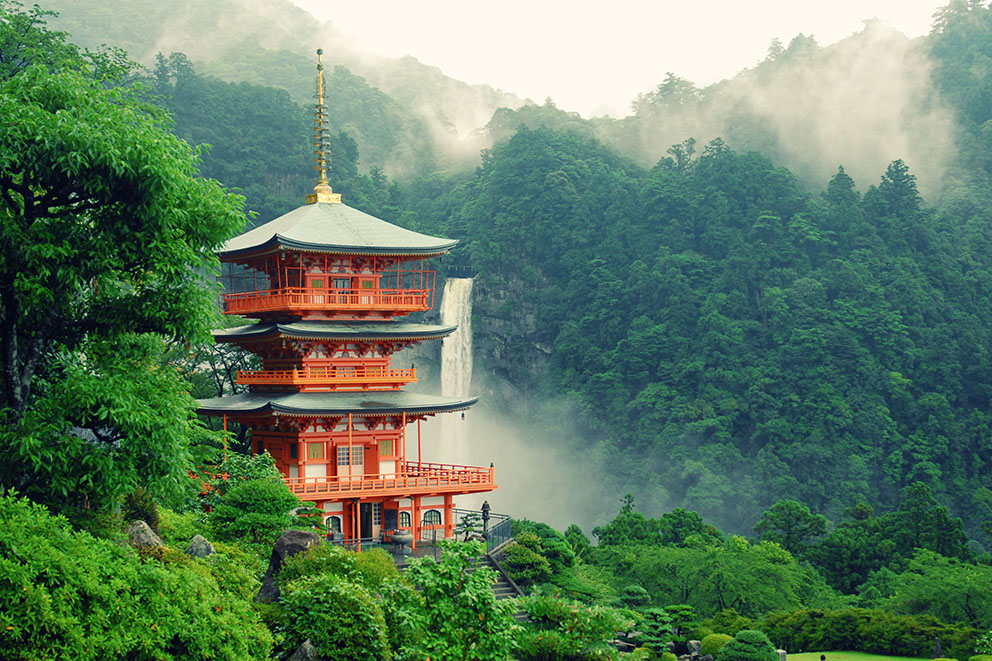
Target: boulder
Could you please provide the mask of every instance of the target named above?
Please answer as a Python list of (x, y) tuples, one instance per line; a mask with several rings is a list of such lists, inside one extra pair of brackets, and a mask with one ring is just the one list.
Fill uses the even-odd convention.
[(714, 661), (714, 657), (712, 655), (708, 654), (707, 655), (703, 655), (698, 658), (698, 661)]
[(215, 553), (215, 550), (212, 544), (202, 536), (197, 533), (192, 539), (189, 545), (185, 551), (185, 553), (191, 556), (201, 558), (205, 558)]
[(273, 549), (267, 571), (263, 578), (262, 585), (255, 599), (256, 602), (273, 602), (279, 600), (280, 592), (276, 579), (286, 559), (306, 550), (317, 544), (321, 543), (321, 538), (315, 531), (289, 530), (284, 532), (276, 542)]
[(129, 540), (132, 545), (139, 550), (163, 546), (162, 540), (151, 529), (146, 522), (139, 520), (130, 523), (125, 530)]
[(688, 653), (692, 656), (697, 656), (700, 654), (701, 646), (701, 641), (697, 640), (689, 640), (687, 644), (688, 644)]
[(301, 644), (287, 660), (288, 661), (315, 661), (319, 658), (317, 650), (309, 638)]
[(777, 653), (779, 657), (779, 661), (787, 661), (787, 651), (783, 649), (777, 649), (776, 652)]

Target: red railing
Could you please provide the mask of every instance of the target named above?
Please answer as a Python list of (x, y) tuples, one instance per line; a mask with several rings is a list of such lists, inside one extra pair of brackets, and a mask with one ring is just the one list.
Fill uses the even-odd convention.
[(403, 494), (489, 491), (496, 488), (493, 468), (409, 462), (401, 465), (399, 473), (374, 475), (289, 478), (284, 479), (292, 493), (310, 497), (344, 495), (365, 496)]
[(407, 312), (430, 310), (431, 289), (337, 289), (284, 288), (222, 294), (223, 312), (227, 314), (241, 314), (260, 311), (291, 310), (401, 311)]
[(405, 369), (387, 369), (377, 366), (308, 366), (301, 369), (257, 371), (247, 371), (239, 370), (237, 376), (237, 384), (261, 384), (284, 385), (315, 386), (327, 385), (333, 388), (362, 388), (366, 386), (385, 388), (396, 388), (404, 384), (417, 381), (415, 368)]

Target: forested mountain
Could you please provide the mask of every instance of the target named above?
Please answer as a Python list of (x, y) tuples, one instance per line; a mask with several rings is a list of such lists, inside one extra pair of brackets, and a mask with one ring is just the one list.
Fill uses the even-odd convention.
[(322, 24), (287, 0), (260, 3), (247, 0), (223, 0), (206, 3), (183, 0), (126, 0), (110, 3), (105, 0), (53, 0), (44, 6), (60, 13), (50, 26), (70, 33), (75, 43), (92, 48), (104, 43), (124, 48), (132, 58), (151, 68), (157, 53), (183, 52), (200, 73), (212, 74), (230, 81), (269, 85), (287, 90), (296, 103), (312, 104), (314, 50), (324, 48), (327, 71), (335, 71), (335, 80), (329, 81), (328, 96), (335, 128), (346, 129), (360, 147), (365, 169), (374, 166), (386, 169), (393, 177), (432, 170), (431, 149), (443, 152), (445, 165), (474, 163), (482, 144), (471, 133), (484, 125), (497, 107), (519, 107), (523, 100), (485, 85), (468, 85), (410, 57), (394, 59), (359, 51), (330, 23)]
[[(782, 497), (799, 500), (835, 519), (862, 500), (882, 509), (896, 507), (903, 489), (920, 480), (964, 519), (973, 538), (992, 516), (989, 344), (990, 253), (987, 71), (983, 68), (992, 47), (992, 17), (983, 5), (951, 3), (926, 39), (911, 41), (876, 26), (828, 49), (801, 35), (785, 47), (773, 44), (765, 63), (704, 91), (673, 75), (637, 100), (630, 118), (586, 120), (548, 105), (497, 111), (488, 124), (494, 143), (475, 172), (438, 173), (425, 128), (395, 101), (342, 68), (332, 72), (335, 184), (352, 204), (406, 225), (462, 239), (454, 260), (477, 273), (478, 362), (523, 393), (565, 396), (577, 405), (591, 429), (586, 443), (608, 479), (633, 492), (649, 513), (684, 504), (728, 529), (748, 530), (762, 510)], [(151, 76), (179, 136), (215, 145), (203, 164), (205, 173), (242, 188), (262, 220), (296, 204), (307, 184), (307, 113), (287, 93), (205, 77), (179, 54), (163, 58)], [(395, 154), (421, 174), (395, 183), (379, 171), (359, 172), (368, 151), (382, 162)], [(249, 61), (287, 67), (298, 56), (245, 48)], [(873, 92), (865, 88), (880, 68), (892, 85)], [(803, 103), (786, 103), (789, 92), (823, 90)], [(67, 10), (63, 27), (84, 20)], [(677, 144), (654, 161), (667, 139)], [(927, 203), (917, 173), (927, 181)]]

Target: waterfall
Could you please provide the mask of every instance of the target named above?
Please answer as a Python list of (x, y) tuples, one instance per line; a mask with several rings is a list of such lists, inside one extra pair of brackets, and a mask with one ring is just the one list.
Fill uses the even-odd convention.
[[(449, 278), (445, 283), (441, 303), (441, 321), (443, 325), (457, 324), (457, 330), (443, 340), (441, 355), (441, 391), (443, 396), (464, 397), (469, 395), (472, 373), (471, 297), (473, 284), (473, 278)], [(448, 463), (464, 464), (467, 457), (465, 420), (457, 413), (441, 415), (441, 462)]]

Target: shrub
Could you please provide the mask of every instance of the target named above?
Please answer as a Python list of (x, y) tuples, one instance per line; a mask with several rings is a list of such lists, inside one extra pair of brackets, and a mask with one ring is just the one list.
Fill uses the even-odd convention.
[(715, 633), (709, 635), (702, 639), (700, 651), (700, 655), (710, 655), (716, 658), (724, 645), (734, 637), (726, 634)]
[(231, 540), (245, 539), (256, 544), (272, 544), (286, 528), (293, 526), (298, 521), (290, 511), (301, 504), (282, 482), (266, 478), (239, 482), (232, 486), (216, 506), (209, 518), (216, 532), (222, 539)]
[(386, 636), (386, 625), (382, 611), (366, 589), (332, 574), (300, 578), (287, 584), (280, 600), (286, 628), (285, 650), (290, 653), (309, 638), (316, 648), (320, 659), (348, 661), (388, 661), (393, 655)]
[(272, 637), (247, 602), (231, 599), (220, 590), (209, 569), (175, 549), (162, 549), (141, 559), (128, 547), (115, 541), (97, 539), (86, 533), (73, 531), (63, 517), (51, 517), (43, 507), (12, 496), (0, 496), (0, 625), (0, 650), (17, 650), (20, 659), (67, 658), (78, 659), (135, 658), (220, 658), (235, 659), (268, 657)]
[(732, 637), (739, 631), (743, 629), (751, 629), (756, 627), (755, 621), (741, 615), (735, 609), (724, 609), (708, 620), (703, 621), (701, 628), (710, 630), (710, 633), (719, 633), (726, 634)]
[(287, 558), (277, 577), (281, 589), (285, 589), (288, 584), (300, 578), (330, 574), (349, 579), (355, 572), (356, 558), (358, 554), (349, 551), (341, 547), (329, 544), (317, 544), (303, 552)]
[(517, 635), (517, 657), (523, 660), (542, 660), (599, 659), (614, 658), (615, 652), (610, 643), (618, 631), (628, 630), (634, 620), (623, 610), (602, 606), (589, 606), (573, 601), (562, 599), (547, 593), (537, 594), (522, 598), (518, 602), (532, 620), (531, 625), (520, 630)]
[(620, 594), (620, 598), (626, 606), (635, 608), (646, 605), (650, 599), (648, 592), (641, 586), (636, 584), (632, 584), (623, 588)]
[(198, 512), (177, 513), (167, 508), (159, 508), (159, 516), (158, 533), (163, 542), (168, 545), (185, 548), (193, 537), (206, 527), (204, 515)]
[(551, 567), (547, 559), (523, 543), (517, 542), (505, 546), (502, 562), (512, 579), (522, 587), (534, 584), (547, 582), (551, 577)]
[(730, 640), (725, 643), (720, 650), (720, 661), (778, 661), (778, 654), (767, 636), (762, 632), (751, 629), (745, 629), (740, 631)]
[(673, 653), (669, 651), (664, 651), (660, 657), (661, 661), (677, 661), (677, 656)]
[(865, 653), (896, 656), (920, 657), (929, 656), (934, 638), (939, 637), (945, 650), (956, 658), (964, 658), (974, 646), (978, 631), (966, 625), (948, 625), (929, 615), (899, 615), (886, 611), (855, 608), (836, 610), (816, 610), (802, 609), (794, 611), (770, 613), (763, 618), (759, 626), (780, 646), (793, 652), (800, 652), (827, 649), (857, 649)]
[(968, 661), (992, 661), (992, 654), (980, 654), (969, 657)]
[(381, 549), (371, 549), (361, 553), (357, 553), (329, 544), (318, 544), (305, 551), (287, 559), (278, 576), (278, 581), (281, 587), (299, 578), (327, 574), (332, 574), (359, 584), (371, 590), (377, 590), (386, 579), (397, 577), (398, 572), (390, 555)]
[(160, 518), (158, 508), (150, 493), (144, 487), (139, 487), (126, 496), (121, 508), (122, 519), (126, 523), (133, 521), (143, 521), (157, 534), (159, 530), (159, 524)]

